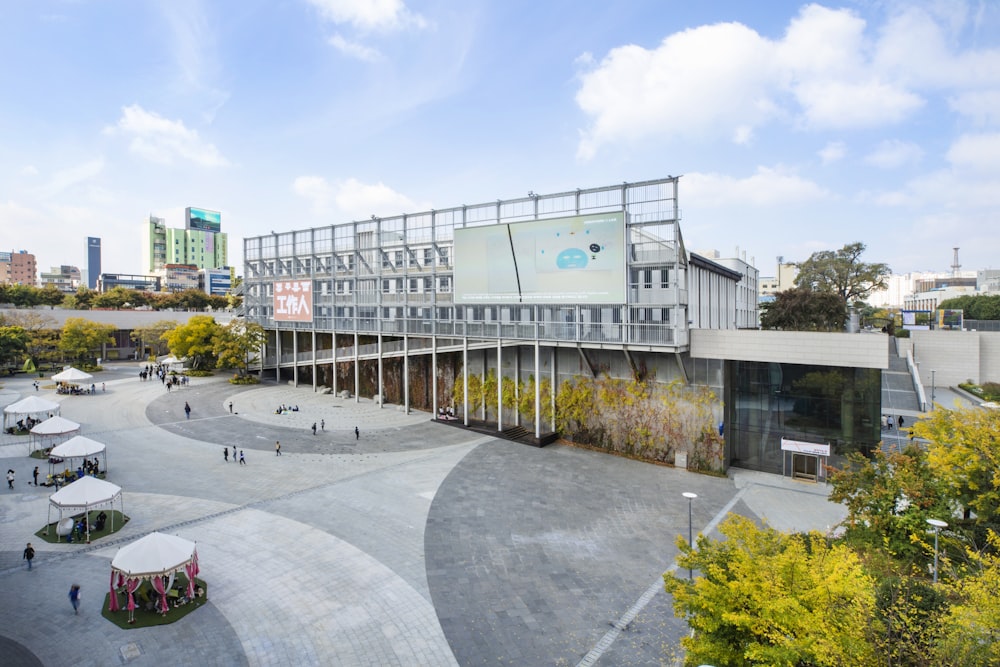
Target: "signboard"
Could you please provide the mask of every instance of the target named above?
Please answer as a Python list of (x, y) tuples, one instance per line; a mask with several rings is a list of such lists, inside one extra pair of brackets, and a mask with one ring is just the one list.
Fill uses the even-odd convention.
[(901, 313), (903, 328), (909, 330), (930, 330), (931, 311), (919, 310), (902, 310)]
[(514, 223), (495, 224), (454, 230), (454, 291), (456, 303), (620, 304), (626, 302), (625, 213), (616, 212)]
[(782, 438), (781, 441), (781, 448), (783, 451), (820, 456), (830, 456), (832, 447), (828, 444), (823, 444), (813, 443)]
[(189, 207), (185, 209), (186, 221), (186, 228), (190, 230), (199, 230), (217, 233), (221, 231), (221, 215), (219, 212)]
[(287, 281), (278, 281), (274, 283), (274, 321), (300, 322), (311, 322), (313, 318), (312, 280), (289, 280)]
[(949, 329), (960, 330), (963, 328), (964, 314), (964, 310), (940, 309), (937, 311), (938, 319), (937, 325), (939, 329)]

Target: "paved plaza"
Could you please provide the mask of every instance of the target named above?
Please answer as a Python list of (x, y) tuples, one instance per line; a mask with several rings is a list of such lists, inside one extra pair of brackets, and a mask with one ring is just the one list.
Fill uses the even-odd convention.
[[(844, 513), (826, 500), (827, 487), (747, 471), (720, 478), (637, 462), (558, 444), (539, 449), (432, 422), (429, 415), (275, 383), (235, 388), (222, 378), (198, 378), (169, 393), (159, 381), (140, 382), (137, 364), (113, 364), (94, 379), (107, 388), (93, 396), (56, 396), (45, 380), (37, 395), (62, 402), (61, 415), (82, 424), (81, 434), (108, 445), (108, 480), (124, 488), (125, 529), (91, 544), (46, 544), (32, 535), (45, 524), (50, 489), (28, 485), (37, 460), (28, 457), (27, 439), (4, 435), (0, 448), (4, 466), (16, 470), (15, 488), (0, 494), (0, 654), (6, 667), (25, 665), (671, 665), (685, 625), (674, 617), (660, 575), (674, 566), (676, 535), (688, 533), (687, 490), (699, 494), (692, 506), (694, 531), (711, 532), (728, 511), (763, 520), (783, 530), (829, 529)], [(174, 624), (124, 631), (99, 615), (116, 549), (154, 530), (197, 541), (202, 576), (209, 585), (209, 603)], [(36, 392), (29, 376), (2, 379), (0, 406)], [(66, 595), (72, 582), (82, 585), (82, 610), (75, 616)], [(243, 449), (247, 466), (223, 460), (223, 447)], [(38, 552), (30, 572), (20, 554), (29, 540)], [(274, 414), (282, 403), (299, 411)]]

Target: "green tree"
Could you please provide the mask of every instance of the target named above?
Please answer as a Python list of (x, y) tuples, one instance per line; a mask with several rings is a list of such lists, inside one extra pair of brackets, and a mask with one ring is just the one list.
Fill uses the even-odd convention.
[(18, 284), (9, 284), (6, 289), (6, 300), (18, 308), (29, 308), (40, 304), (41, 295), (39, 289), (33, 286)]
[(945, 300), (938, 307), (939, 309), (954, 310), (962, 310), (965, 319), (980, 320), (1000, 320), (1000, 295), (965, 295)]
[(53, 285), (50, 284), (39, 291), (39, 303), (44, 305), (55, 306), (62, 304), (66, 295)]
[[(682, 639), (689, 665), (712, 664), (736, 667), (761, 665), (808, 666), (875, 665), (872, 647), (867, 635), (875, 604), (873, 579), (866, 574), (857, 555), (844, 545), (832, 543), (818, 533), (787, 535), (766, 526), (759, 527), (747, 518), (731, 514), (718, 528), (724, 539), (716, 540), (699, 535), (696, 550), (681, 537), (677, 540), (681, 553), (678, 572), (664, 574), (665, 588), (673, 597), (675, 615), (686, 618), (693, 634)], [(698, 570), (699, 574), (692, 582), (680, 569)]]
[(64, 307), (73, 309), (88, 310), (92, 307), (93, 299), (99, 294), (95, 291), (90, 289), (83, 285), (81, 285), (75, 294), (67, 295), (63, 301)]
[(59, 349), (74, 359), (81, 362), (94, 358), (103, 345), (114, 342), (113, 336), (116, 326), (96, 323), (82, 318), (68, 318), (64, 323), (58, 345)]
[(166, 349), (166, 343), (163, 339), (163, 335), (167, 332), (179, 326), (179, 323), (175, 320), (160, 320), (152, 324), (134, 328), (130, 333), (130, 337), (132, 341), (136, 342), (142, 351), (142, 355), (146, 355), (145, 348), (149, 346), (152, 354), (157, 356), (164, 353)]
[(106, 292), (95, 295), (92, 301), (92, 307), (99, 308), (110, 308), (114, 309), (131, 308), (148, 304), (148, 298), (144, 292), (119, 286), (111, 289)]
[(4, 364), (14, 362), (16, 365), (19, 360), (20, 355), (22, 355), (27, 351), (28, 336), (27, 332), (22, 328), (17, 326), (0, 326), (0, 363)]
[(57, 360), (60, 354), (58, 344), (60, 332), (54, 319), (37, 311), (31, 310), (18, 310), (5, 313), (3, 319), (6, 324), (12, 326), (17, 326), (25, 330), (28, 336), (26, 351), (37, 367), (43, 361), (52, 362)]
[(859, 259), (867, 248), (863, 243), (855, 242), (835, 251), (826, 250), (814, 253), (806, 260), (796, 265), (799, 271), (796, 280), (796, 286), (822, 292), (830, 292), (838, 295), (844, 305), (865, 300), (872, 292), (887, 288), (887, 279), (891, 272), (889, 265), (882, 263), (865, 263)]
[(266, 333), (261, 325), (246, 322), (241, 319), (235, 319), (225, 326), (220, 327), (214, 341), (214, 353), (217, 357), (217, 367), (222, 368), (237, 368), (240, 376), (246, 376), (251, 365), (259, 361), (259, 355), (266, 338)]
[(177, 306), (188, 310), (204, 310), (210, 303), (210, 297), (203, 291), (196, 289), (188, 289), (174, 295)]
[(178, 358), (188, 358), (191, 362), (191, 368), (195, 370), (208, 370), (216, 366), (217, 360), (214, 350), (215, 346), (215, 339), (222, 327), (209, 315), (197, 315), (190, 318), (187, 324), (179, 326), (163, 334), (162, 338), (166, 341), (171, 354)]
[(1000, 540), (996, 534), (991, 532), (988, 537), (991, 549), (985, 553), (968, 552), (975, 570), (967, 576), (955, 581), (949, 591), (955, 601), (940, 621), (942, 625), (941, 637), (932, 656), (934, 664), (967, 667), (1000, 664), (1000, 569)]
[(761, 304), (761, 327), (765, 329), (775, 329), (795, 331), (843, 331), (848, 317), (844, 303), (839, 296), (831, 292), (813, 290), (807, 287), (798, 287), (775, 294), (774, 301)]

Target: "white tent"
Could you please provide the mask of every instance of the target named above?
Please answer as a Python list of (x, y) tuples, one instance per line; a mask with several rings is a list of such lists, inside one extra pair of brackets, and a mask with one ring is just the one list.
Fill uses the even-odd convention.
[[(119, 501), (121, 505), (121, 511), (124, 516), (124, 511), (121, 487), (94, 477), (86, 476), (64, 487), (50, 497), (49, 515), (46, 527), (46, 535), (51, 521), (51, 507), (59, 508), (60, 521), (63, 517), (64, 510), (72, 513), (87, 512), (93, 508), (108, 506), (113, 508), (114, 501)], [(87, 540), (89, 543), (89, 530), (90, 522), (87, 521)], [(110, 530), (114, 530), (112, 513)]]
[[(53, 448), (49, 453), (50, 473), (53, 467), (68, 459), (81, 458), (87, 459), (100, 453), (104, 459), (104, 464), (101, 469), (107, 473), (107, 457), (106, 448), (104, 444), (83, 436), (77, 435)], [(72, 470), (74, 466), (67, 466)]]
[(53, 375), (51, 379), (60, 382), (80, 382), (86, 380), (92, 379), (92, 375), (76, 368), (71, 366), (69, 366), (59, 373)]
[[(29, 445), (29, 453), (35, 449), (56, 445), (62, 439), (78, 433), (80, 429), (80, 424), (59, 416), (54, 416), (36, 425), (30, 430), (31, 438)], [(35, 447), (37, 443), (41, 447)]]
[(51, 415), (58, 415), (61, 407), (59, 403), (51, 401), (32, 395), (4, 407), (4, 429), (16, 425), (19, 418), (31, 417), (33, 419), (45, 418)]
[[(157, 532), (153, 532), (120, 549), (112, 561), (111, 592), (109, 599), (109, 611), (119, 610), (117, 589), (125, 587), (127, 599), (126, 606), (132, 616), (136, 607), (133, 594), (143, 580), (148, 579), (160, 598), (159, 607), (161, 613), (166, 614), (169, 608), (167, 597), (175, 572), (185, 571), (188, 581), (187, 597), (191, 599), (195, 597), (195, 577), (199, 573), (198, 558), (195, 543), (180, 537)], [(170, 581), (163, 581), (168, 576)]]

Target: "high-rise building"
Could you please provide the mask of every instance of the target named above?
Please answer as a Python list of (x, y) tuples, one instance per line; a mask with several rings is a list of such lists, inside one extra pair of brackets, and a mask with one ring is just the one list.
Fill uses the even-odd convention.
[(81, 284), (81, 273), (78, 267), (65, 265), (51, 267), (50, 272), (42, 272), (40, 275), (40, 287), (44, 288), (51, 285), (60, 291), (68, 294), (75, 293)]
[(227, 234), (221, 232), (221, 216), (218, 212), (188, 207), (185, 211), (185, 229), (167, 227), (164, 219), (151, 216), (145, 225), (144, 234), (144, 271), (162, 273), (168, 265), (192, 265), (199, 269), (214, 269), (228, 267), (228, 253)]
[(0, 252), (0, 283), (17, 284), (35, 286), (36, 282), (37, 267), (35, 256), (25, 250), (15, 252)]
[(98, 280), (101, 273), (101, 239), (98, 237), (88, 237), (87, 242), (87, 286), (91, 289), (96, 289)]

